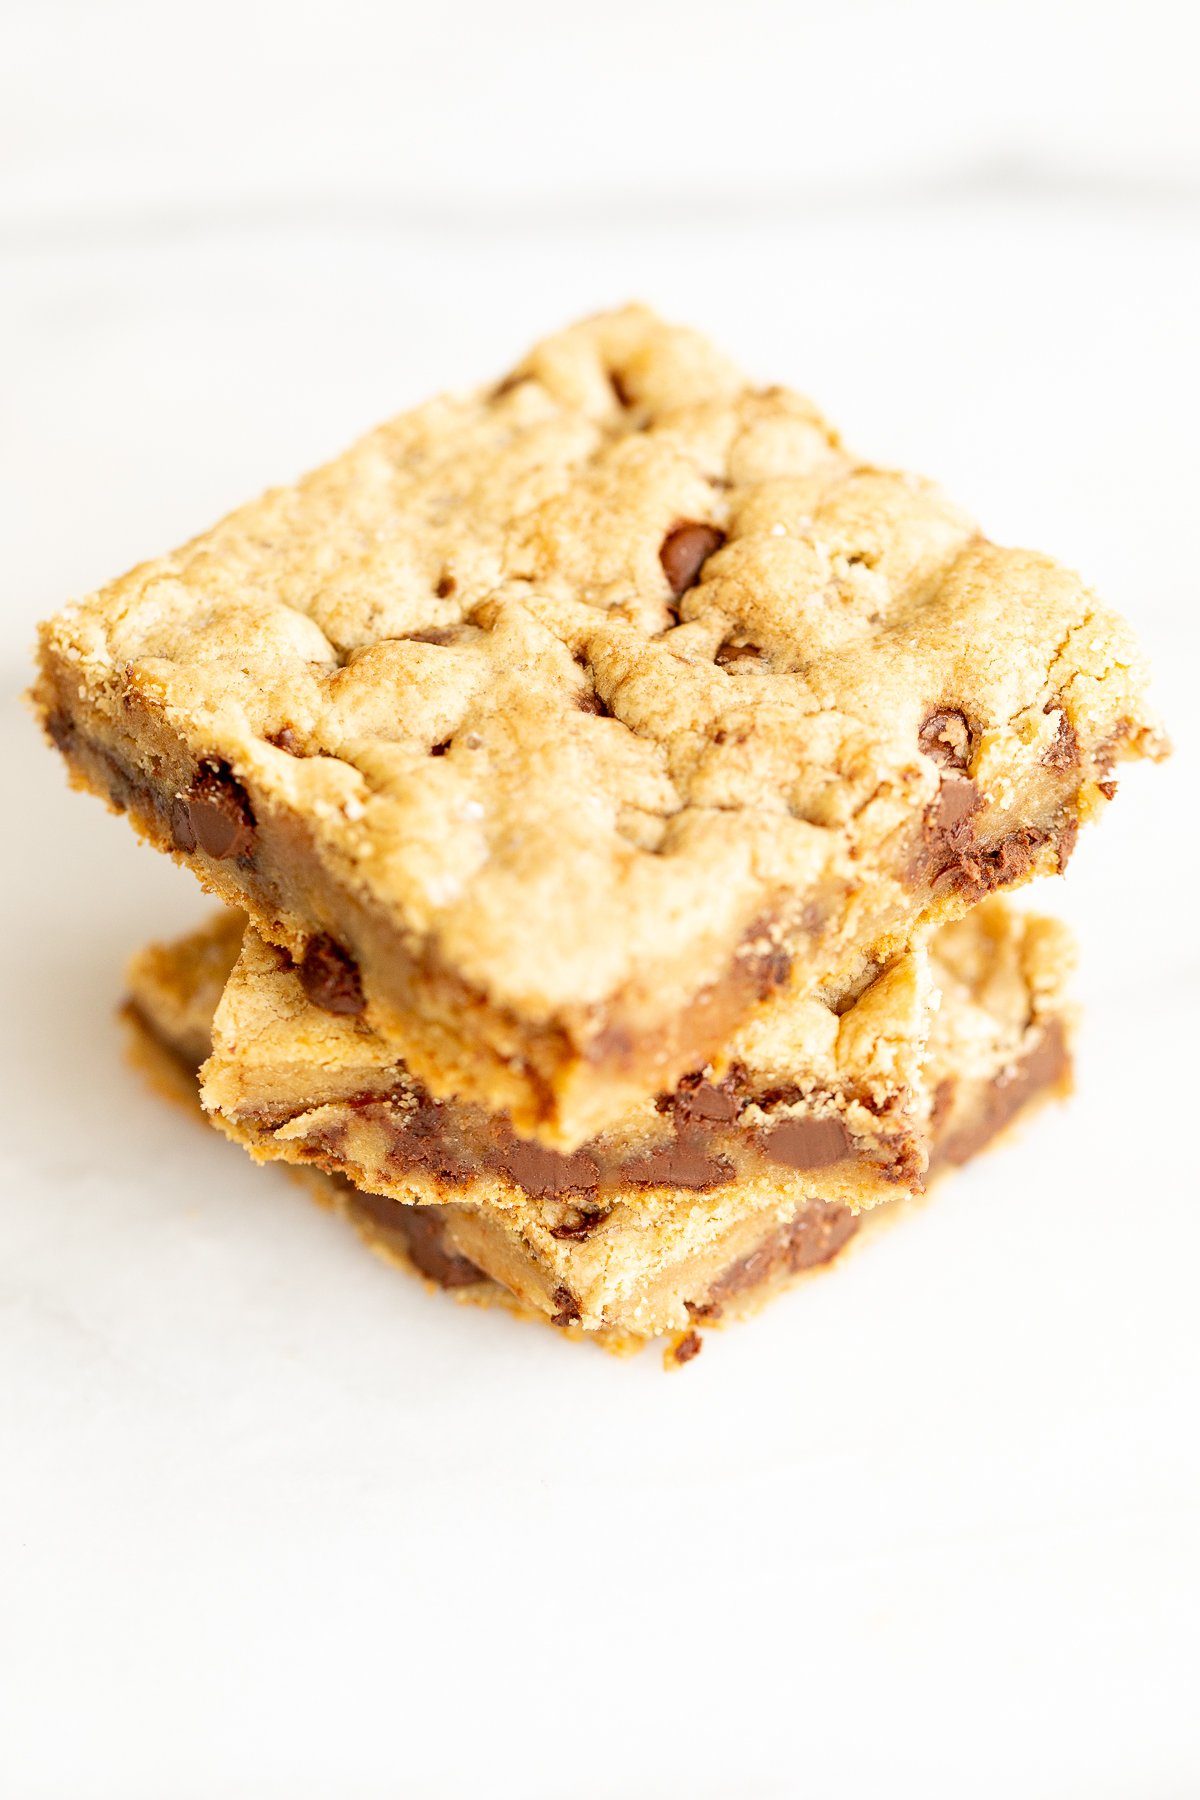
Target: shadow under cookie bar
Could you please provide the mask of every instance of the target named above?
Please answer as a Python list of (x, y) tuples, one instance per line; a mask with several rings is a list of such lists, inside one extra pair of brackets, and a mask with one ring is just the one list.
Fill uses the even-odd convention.
[[(377, 1246), (403, 1253), (442, 1286), (469, 1288), (480, 1272), (558, 1325), (644, 1337), (682, 1329), (764, 1296), (802, 1270), (828, 1262), (860, 1230), (860, 1216), (847, 1200), (758, 1174), (713, 1193), (631, 1196), (613, 1202), (601, 1215), (588, 1215), (564, 1200), (506, 1206), (487, 1199), (485, 1183), (469, 1205), (448, 1198), (436, 1206), (413, 1206), (391, 1196), (361, 1192), (343, 1178), (311, 1176), (321, 1191)], [(1063, 1091), (1069, 1078), (1068, 1011), (1063, 990), (1070, 942), (1060, 926), (985, 907), (979, 922), (964, 920), (956, 960), (943, 971), (948, 993), (936, 1017), (931, 1069), (942, 1099), (935, 1128), (935, 1157), (941, 1167), (974, 1153), (1036, 1100)], [(212, 951), (186, 939), (180, 946), (143, 954), (131, 969), (130, 994), (142, 1021), (191, 1059), (215, 1001)], [(191, 1019), (179, 998), (188, 988), (189, 966), (201, 970)], [(220, 922), (232, 958), (239, 928)]]
[(721, 1050), (741, 1021), (782, 985), (842, 1003), (925, 922), (952, 917), (990, 892), (1064, 866), (1078, 826), (1110, 798), (1115, 760), (1162, 753), (1130, 634), (1074, 577), (1045, 558), (993, 546), (929, 484), (856, 462), (799, 396), (749, 385), (704, 341), (633, 309), (588, 322), (538, 348), (510, 381), (461, 401), (436, 401), (375, 432), (324, 470), (231, 516), (209, 534), (64, 613), (44, 629), (37, 706), (77, 780), (99, 792), (296, 959), (317, 1002), (367, 1015), (436, 1099), (455, 1094), (511, 1115), (517, 1132), (569, 1152)]

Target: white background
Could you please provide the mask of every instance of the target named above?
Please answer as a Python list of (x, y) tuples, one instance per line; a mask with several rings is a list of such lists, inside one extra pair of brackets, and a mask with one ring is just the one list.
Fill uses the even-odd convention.
[[(1200, 150), (1192, 5), (687, 2), (435, 5), (6, 0), (0, 12), (0, 671), (5, 1003), (0, 1232), (0, 1791), (21, 1800), (370, 1800), (414, 1796), (1066, 1796), (1163, 1800), (1200, 1794), (1200, 1358), (1196, 1122), (1196, 566)], [(19, 706), (33, 620), (437, 387), (496, 374), (545, 328), (634, 294), (712, 330), (758, 373), (809, 389), (868, 455), (934, 472), (1002, 538), (1056, 550), (1133, 617), (1149, 645), (1179, 754), (1166, 769), (1136, 771), (1064, 883), (1036, 896), (1079, 926), (1087, 1013), (1078, 1096), (869, 1245), (667, 1379), (654, 1352), (623, 1365), (541, 1330), (457, 1307), (380, 1265), (287, 1183), (149, 1095), (121, 1061), (112, 1014), (128, 952), (203, 915), (194, 884), (66, 784)]]

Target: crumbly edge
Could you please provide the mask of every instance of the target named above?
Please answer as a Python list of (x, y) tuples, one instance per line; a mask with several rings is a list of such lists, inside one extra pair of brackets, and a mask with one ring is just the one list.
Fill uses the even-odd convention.
[[(722, 980), (700, 991), (647, 1046), (616, 1025), (589, 1037), (584, 1051), (563, 1026), (530, 1028), (463, 985), (453, 973), (415, 960), (411, 945), (389, 933), (378, 911), (361, 906), (359, 935), (340, 930), (359, 948), (369, 941), (372, 953), (359, 959), (362, 967), (387, 969), (397, 1009), (372, 1006), (367, 1016), (435, 1095), (467, 1097), (493, 1111), (508, 1111), (518, 1132), (568, 1152), (611, 1125), (646, 1095), (668, 1090), (702, 1059), (721, 1068), (730, 1038), (760, 1009), (773, 984), (763, 968), (781, 973), (795, 991), (817, 991), (839, 1004), (906, 948), (914, 935), (965, 915), (993, 875), (983, 846), (979, 879), (928, 895), (916, 918), (892, 902), (872, 907), (868, 894), (888, 885), (855, 880), (854, 933), (837, 975), (807, 982), (797, 961), (762, 921), (755, 921)], [(246, 911), (262, 936), (300, 958), (314, 922), (322, 933), (335, 905), (331, 888), (306, 931), (296, 931), (280, 877), (176, 850), (164, 810), (173, 787), (128, 786), (125, 765), (81, 736), (56, 733), (72, 780), (127, 816), (141, 836), (197, 873), (203, 886), (234, 908)], [(1074, 843), (1076, 824), (1055, 796), (1049, 826), (1025, 828), (1016, 862), (1002, 870), (1006, 889), (1064, 868)], [(1076, 796), (1085, 811), (1098, 805), (1092, 785), (1087, 799)], [(288, 830), (305, 831), (303, 819), (287, 821)]]
[(922, 1075), (934, 997), (924, 950), (911, 951), (886, 970), (841, 1014), (815, 1001), (780, 995), (727, 1046), (728, 1074), (699, 1070), (676, 1095), (645, 1102), (571, 1158), (515, 1139), (506, 1121), (464, 1102), (433, 1102), (387, 1043), (353, 1015), (334, 1016), (311, 1003), (296, 965), (250, 930), (220, 998), (212, 1028), (212, 1053), (202, 1071), (202, 1103), (239, 1142), (350, 1175), (361, 1186), (411, 1199), (405, 1170), (428, 1165), (444, 1176), (437, 1197), (486, 1195), (494, 1204), (561, 1201), (557, 1211), (594, 1210), (634, 1188), (712, 1189), (757, 1171), (828, 1181), (833, 1163), (857, 1171), (859, 1207), (919, 1185), (925, 1164), (930, 1096)]
[[(622, 1207), (618, 1223), (602, 1222), (599, 1239), (559, 1240), (531, 1206), (514, 1215), (481, 1190), (477, 1206), (464, 1206), (460, 1192), (444, 1198), (444, 1228), (449, 1245), (460, 1256), (494, 1274), (526, 1304), (542, 1310), (560, 1322), (591, 1329), (613, 1327), (644, 1336), (691, 1328), (692, 1319), (682, 1293), (703, 1297), (732, 1265), (745, 1261), (823, 1198), (853, 1221), (853, 1207), (831, 1196), (810, 1196), (798, 1207), (795, 1193), (763, 1182), (740, 1185), (730, 1206), (715, 1210), (709, 1196), (676, 1196), (674, 1205), (652, 1197)], [(1035, 994), (1035, 1013), (1025, 1041), (1036, 1049), (1051, 1031), (1058, 1032), (1066, 1056), (1066, 1019), (1060, 981), (1053, 973), (1062, 946), (1061, 929), (1036, 920), (999, 936), (987, 953), (988, 967), (1009, 958)], [(985, 1101), (982, 1128), (966, 1153), (973, 1153), (1041, 1098), (1062, 1088), (1057, 1084), (1010, 1085), (1008, 1107), (987, 1115), (988, 1082), (974, 1082)], [(397, 1203), (363, 1194), (352, 1197), (359, 1224), (375, 1235), (393, 1236)], [(1008, 1042), (993, 1059), (992, 1073), (1018, 1072), (1023, 1059)], [(135, 993), (145, 1017), (153, 1013), (153, 996)], [(176, 1029), (180, 1015), (176, 1005), (170, 1015)], [(420, 1206), (421, 1191), (411, 1197)]]
[[(517, 1319), (550, 1326), (566, 1341), (592, 1344), (622, 1359), (641, 1352), (653, 1338), (668, 1339), (663, 1362), (668, 1369), (681, 1366), (695, 1355), (700, 1321), (689, 1318), (681, 1326), (648, 1334), (606, 1324), (586, 1326), (579, 1319), (560, 1313), (551, 1294), (550, 1304), (520, 1297), (528, 1290), (527, 1269), (520, 1271), (511, 1287), (478, 1269), (478, 1279), (449, 1285), (430, 1276), (412, 1259), (404, 1233), (379, 1221), (350, 1184), (309, 1167), (283, 1166), (283, 1172), (302, 1187), (319, 1206), (345, 1219), (374, 1254), (405, 1274), (420, 1280), (427, 1290), (445, 1294), (457, 1303), (489, 1308), (498, 1306)], [(141, 1001), (129, 1000), (120, 1008), (129, 1060), (153, 1091), (200, 1123), (204, 1116), (199, 1105), (195, 1074), (189, 1055), (194, 1036), (182, 1039), (183, 1055), (156, 1028), (153, 1000), (144, 992)], [(774, 1267), (761, 1281), (744, 1287), (720, 1309), (701, 1321), (705, 1332), (748, 1317), (780, 1293), (823, 1271), (843, 1256), (860, 1235), (858, 1226), (830, 1258), (793, 1272)]]

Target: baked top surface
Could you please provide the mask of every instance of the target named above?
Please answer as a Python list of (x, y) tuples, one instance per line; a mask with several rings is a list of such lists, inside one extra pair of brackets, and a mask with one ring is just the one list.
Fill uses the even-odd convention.
[(642, 990), (684, 965), (712, 979), (771, 899), (865, 870), (935, 798), (945, 764), (968, 770), (989, 805), (1020, 816), (1022, 785), (1066, 740), (1123, 754), (1156, 748), (1138, 653), (1125, 624), (1048, 557), (995, 547), (930, 483), (856, 462), (808, 402), (781, 388), (755, 388), (701, 338), (633, 308), (587, 321), (542, 344), (498, 389), (432, 401), (373, 432), (327, 467), (242, 509), (176, 553), (140, 567), (45, 627), (45, 656), (75, 680), (95, 719), (148, 735), (160, 727), (229, 766), (263, 806), (303, 817), (325, 865), (493, 1002), (535, 1022)]

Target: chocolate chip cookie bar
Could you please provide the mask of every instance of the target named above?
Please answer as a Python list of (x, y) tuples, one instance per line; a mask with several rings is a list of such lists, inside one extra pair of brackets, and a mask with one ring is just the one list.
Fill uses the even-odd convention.
[(1065, 865), (1079, 827), (1111, 798), (1117, 761), (1164, 753), (1127, 626), (1049, 557), (994, 545), (930, 483), (855, 459), (809, 402), (783, 388), (754, 386), (701, 337), (635, 307), (589, 320), (545, 342), (495, 387), (418, 406), (295, 485), (265, 495), (176, 552), (141, 566), (43, 627), (36, 703), (76, 782), (97, 792), (294, 958), (310, 999), (336, 1015), (365, 1016), (433, 1096), (471, 1099), (566, 1153), (709, 1061), (768, 994), (784, 986), (840, 1007), (926, 923), (952, 919), (987, 894)]
[(614, 1201), (639, 1196), (674, 1204), (683, 1194), (722, 1191), (756, 1176), (817, 1178), (860, 1211), (920, 1183), (925, 1166), (931, 1094), (923, 1077), (936, 995), (924, 950), (912, 950), (883, 972), (841, 1013), (810, 998), (775, 997), (727, 1043), (723, 1075), (710, 1067), (691, 1073), (671, 1092), (636, 1104), (605, 1132), (568, 1153), (517, 1136), (509, 1120), (468, 1100), (435, 1100), (384, 1040), (358, 1018), (332, 1015), (307, 999), (301, 967), (249, 928), (212, 1022), (212, 1052), (202, 1071), (201, 1099), (217, 1124), (257, 1156), (310, 1164), (347, 1176), (359, 1187), (418, 1204), (460, 1203), (519, 1207), (555, 1201), (552, 1223), (557, 1236), (587, 1235)]
[[(318, 1173), (311, 1162), (305, 1169), (320, 1196), (350, 1218), (371, 1244), (408, 1260), (439, 1284), (475, 1295), (483, 1276), (552, 1323), (623, 1341), (685, 1331), (756, 1303), (800, 1273), (830, 1261), (877, 1214), (857, 1212), (845, 1180), (760, 1171), (707, 1190), (615, 1189), (602, 1208), (575, 1195), (505, 1195), (500, 1179), (430, 1205), (358, 1189), (340, 1173)], [(937, 935), (931, 950), (932, 975), (943, 996), (930, 1021), (925, 1078), (934, 1101), (929, 1126), (935, 1172), (968, 1159), (1036, 1100), (1066, 1091), (1072, 1017), (1065, 986), (1073, 955), (1069, 933), (1054, 921), (1020, 915), (994, 901)], [(220, 963), (231, 977), (241, 946), (241, 920), (226, 918), (177, 945), (142, 953), (130, 971), (131, 1006), (145, 1027), (195, 1069), (195, 1050), (212, 1018)], [(326, 1170), (347, 1167), (330, 1157)]]

